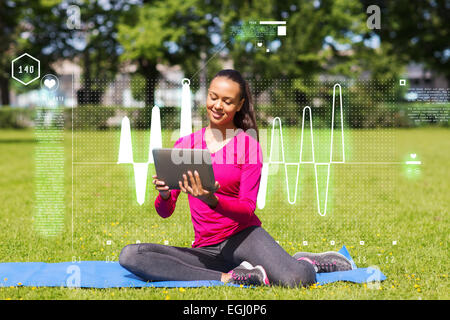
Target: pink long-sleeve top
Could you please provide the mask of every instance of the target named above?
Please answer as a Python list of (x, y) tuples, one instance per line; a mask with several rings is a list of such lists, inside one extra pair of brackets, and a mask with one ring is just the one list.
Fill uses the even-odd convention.
[[(217, 206), (213, 208), (199, 199), (190, 195), (188, 197), (195, 237), (192, 247), (198, 247), (207, 246), (219, 243), (249, 226), (260, 226), (261, 222), (255, 214), (257, 196), (261, 177), (262, 163), (262, 152), (258, 141), (248, 134), (240, 130), (227, 144), (215, 153), (211, 153), (211, 157), (215, 180), (219, 182), (220, 187), (215, 194), (218, 199)], [(174, 148), (208, 149), (204, 137), (206, 127), (189, 135), (182, 137), (175, 142)], [(164, 218), (170, 217), (175, 210), (176, 202), (181, 190), (173, 189), (170, 193), (170, 197), (165, 201), (159, 193), (154, 203), (157, 213)]]

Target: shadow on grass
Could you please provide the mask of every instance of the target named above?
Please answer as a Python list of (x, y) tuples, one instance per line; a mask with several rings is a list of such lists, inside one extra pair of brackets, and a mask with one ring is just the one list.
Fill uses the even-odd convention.
[(29, 143), (35, 143), (38, 141), (35, 139), (0, 139), (0, 144), (12, 144)]

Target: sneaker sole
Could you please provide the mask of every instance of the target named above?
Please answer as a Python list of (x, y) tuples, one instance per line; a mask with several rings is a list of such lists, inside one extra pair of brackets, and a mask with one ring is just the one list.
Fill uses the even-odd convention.
[(241, 266), (248, 270), (254, 269), (253, 268), (253, 267), (249, 262), (245, 261), (244, 261), (239, 265)]
[(260, 265), (255, 266), (255, 267), (248, 262), (247, 261), (243, 261), (240, 265), (242, 267), (248, 270), (256, 269), (260, 270), (263, 275), (263, 284), (266, 285), (270, 285), (270, 283), (266, 272), (264, 268)]
[(337, 271), (343, 271), (352, 270), (353, 268), (351, 263), (346, 257), (339, 253), (334, 251), (327, 251), (329, 252), (318, 253), (300, 252), (296, 253), (293, 257), (298, 260), (299, 258), (304, 257), (305, 257), (311, 260), (315, 260), (319, 262), (330, 261), (336, 261)]
[(253, 267), (260, 270), (263, 274), (263, 283), (264, 285), (268, 285), (269, 286), (270, 284), (267, 274), (265, 270), (261, 265), (256, 265), (258, 266)]

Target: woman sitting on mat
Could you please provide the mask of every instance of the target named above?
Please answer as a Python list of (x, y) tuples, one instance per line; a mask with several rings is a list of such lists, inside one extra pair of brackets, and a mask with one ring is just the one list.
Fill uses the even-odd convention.
[(299, 252), (292, 257), (261, 227), (261, 222), (255, 214), (256, 202), (261, 177), (262, 161), (262, 153), (258, 140), (258, 133), (254, 110), (248, 85), (239, 72), (234, 70), (223, 70), (215, 75), (210, 84), (206, 103), (209, 125), (176, 141), (174, 148), (208, 149), (211, 155), (216, 184), (215, 192), (204, 190), (198, 173), (189, 171), (183, 176), (185, 180), (179, 182), (180, 190), (172, 190), (154, 175), (153, 183), (159, 192), (155, 202), (155, 209), (162, 218), (170, 217), (174, 211), (177, 199), (181, 191), (187, 193), (195, 235), (195, 240), (191, 248), (148, 243), (130, 244), (123, 248), (119, 260), (120, 264), (130, 272), (146, 280), (163, 281), (215, 280), (247, 285), (267, 285), (272, 284), (293, 287), (301, 285), (307, 286), (316, 282), (316, 272), (326, 272), (347, 270), (351, 269), (351, 263), (342, 255), (336, 252), (327, 252), (316, 254)]

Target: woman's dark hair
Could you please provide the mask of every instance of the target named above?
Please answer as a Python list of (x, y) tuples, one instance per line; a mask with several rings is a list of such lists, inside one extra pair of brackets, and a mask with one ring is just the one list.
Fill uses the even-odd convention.
[[(224, 77), (229, 79), (239, 84), (241, 93), (241, 96), (240, 100), (244, 98), (244, 102), (239, 112), (235, 114), (233, 121), (236, 127), (240, 128), (245, 131), (249, 129), (254, 129), (256, 132), (256, 137), (253, 137), (259, 142), (259, 132), (257, 127), (254, 107), (250, 90), (248, 84), (239, 72), (235, 70), (231, 69), (225, 69), (220, 71), (214, 76), (212, 80), (218, 77)], [(251, 131), (249, 133), (251, 136)]]

